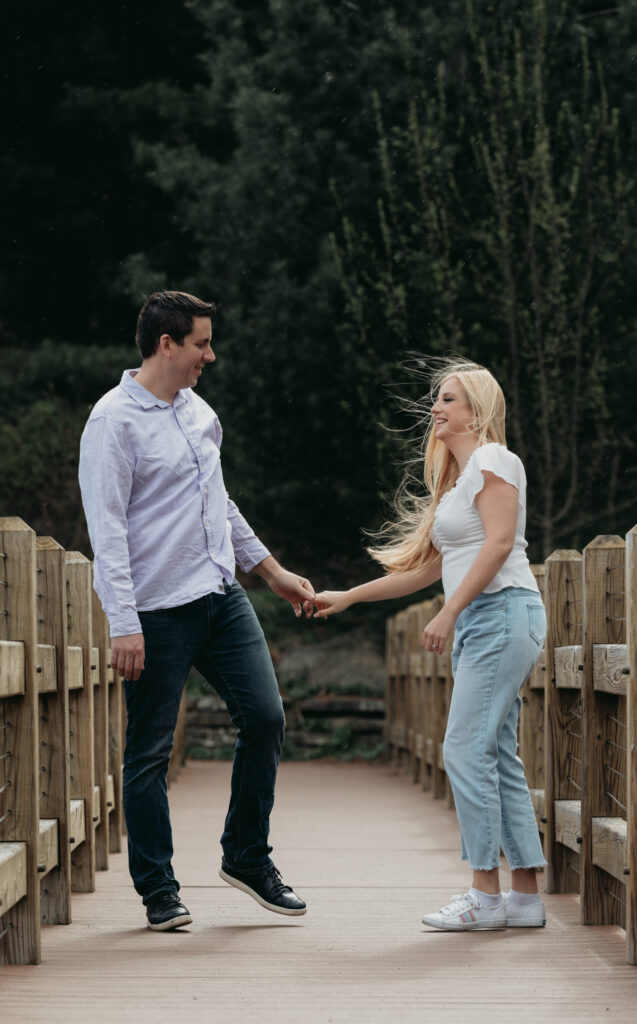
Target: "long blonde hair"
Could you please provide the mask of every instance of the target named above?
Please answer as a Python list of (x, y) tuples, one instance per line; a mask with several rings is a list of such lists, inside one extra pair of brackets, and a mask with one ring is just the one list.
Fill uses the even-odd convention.
[[(426, 567), (438, 554), (431, 541), (431, 534), (435, 512), (443, 495), (454, 487), (459, 475), (458, 463), (451, 452), (435, 435), (435, 425), (430, 410), (443, 384), (451, 378), (456, 379), (461, 386), (474, 417), (472, 426), (477, 438), (477, 447), (493, 442), (506, 446), (505, 423), (505, 401), (502, 389), (489, 370), (475, 363), (452, 358), (437, 360), (437, 370), (431, 375), (428, 395), (418, 403), (409, 403), (410, 408), (417, 413), (420, 424), (427, 417), (429, 421), (414, 458), (410, 460), (403, 480), (394, 499), (394, 518), (380, 529), (376, 535), (381, 543), (367, 548), (369, 554), (389, 572), (406, 572)], [(428, 493), (424, 497), (413, 492), (414, 475), (409, 465), (424, 461), (423, 479)]]

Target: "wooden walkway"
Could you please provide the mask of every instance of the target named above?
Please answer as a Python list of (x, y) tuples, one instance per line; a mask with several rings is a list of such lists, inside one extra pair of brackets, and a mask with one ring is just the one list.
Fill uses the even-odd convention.
[(315, 763), (282, 765), (272, 823), (275, 863), (308, 903), (308, 915), (293, 920), (273, 915), (217, 878), (220, 834), (228, 796), (230, 766), (226, 763), (190, 763), (170, 791), (177, 853), (174, 864), (195, 923), (181, 932), (152, 933), (146, 928), (142, 907), (130, 884), (124, 853), (112, 856), (110, 870), (97, 876), (97, 893), (73, 896), (73, 925), (45, 928), (41, 966), (5, 967), (0, 970), (0, 1018), (3, 1024), (204, 1024), (215, 1020), (227, 1024), (340, 1024), (344, 1022), (491, 1022), (634, 1022), (637, 1018), (637, 968), (625, 965), (624, 933), (620, 929), (579, 926), (577, 896), (546, 896), (547, 929), (454, 934), (429, 931), (420, 922), (421, 915), (467, 887), (467, 867), (459, 862), (455, 814), (383, 765)]

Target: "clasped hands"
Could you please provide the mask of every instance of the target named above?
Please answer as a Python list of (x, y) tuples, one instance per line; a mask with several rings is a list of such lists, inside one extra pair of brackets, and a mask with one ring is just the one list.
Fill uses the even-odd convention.
[[(428, 624), (423, 631), (420, 644), (427, 650), (442, 653), (455, 626), (457, 615), (445, 605)], [(312, 601), (305, 601), (303, 607), (307, 617), (311, 616), (315, 607), (314, 618), (326, 619), (331, 615), (345, 610), (353, 603), (349, 591), (324, 591), (315, 595)]]

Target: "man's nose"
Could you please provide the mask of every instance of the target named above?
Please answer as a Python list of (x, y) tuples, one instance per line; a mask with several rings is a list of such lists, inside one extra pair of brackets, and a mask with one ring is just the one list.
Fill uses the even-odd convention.
[(211, 348), (210, 348), (205, 352), (204, 357), (207, 362), (213, 362), (216, 360), (216, 356)]

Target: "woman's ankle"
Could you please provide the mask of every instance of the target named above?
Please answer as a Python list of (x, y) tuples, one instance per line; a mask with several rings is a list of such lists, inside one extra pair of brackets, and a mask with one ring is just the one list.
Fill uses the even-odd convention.
[(537, 881), (537, 871), (534, 869), (516, 869), (511, 872), (512, 889), (520, 893), (531, 895), (537, 895), (539, 891)]

